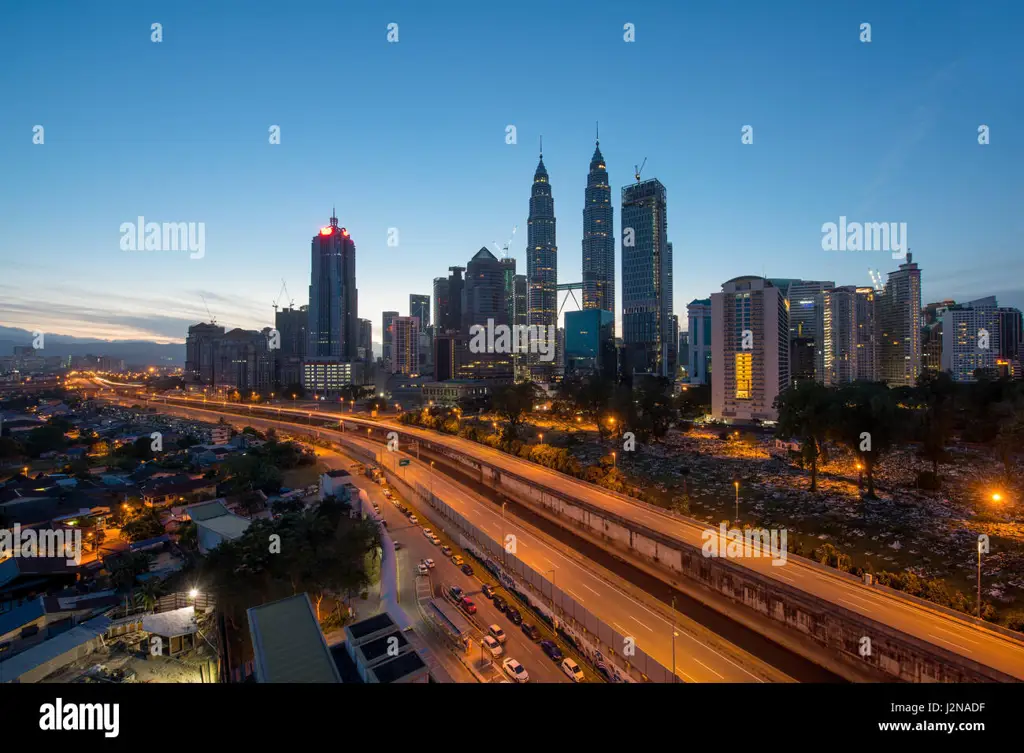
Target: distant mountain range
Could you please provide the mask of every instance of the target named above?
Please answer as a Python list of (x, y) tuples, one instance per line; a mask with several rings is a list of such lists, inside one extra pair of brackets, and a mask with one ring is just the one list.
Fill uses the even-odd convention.
[[(44, 356), (108, 356), (125, 360), (128, 366), (169, 365), (184, 365), (185, 357), (185, 344), (162, 344), (145, 341), (119, 340), (106, 341), (51, 334), (45, 334), (45, 347), (40, 354)], [(15, 346), (31, 346), (33, 338), (31, 331), (18, 328), (0, 326), (0, 356), (11, 356)]]

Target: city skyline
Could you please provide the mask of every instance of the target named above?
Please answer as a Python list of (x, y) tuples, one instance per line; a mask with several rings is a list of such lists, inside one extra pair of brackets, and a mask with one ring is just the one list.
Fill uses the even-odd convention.
[[(409, 294), (427, 290), (432, 280), (525, 223), (524, 187), (535, 164), (537, 137), (546, 135), (545, 163), (559, 197), (560, 283), (582, 281), (580, 202), (598, 121), (612, 191), (633, 183), (633, 168), (647, 158), (644, 177), (658, 178), (674, 197), (667, 212), (675, 251), (675, 313), (740, 274), (835, 280), (837, 285), (868, 285), (868, 268), (887, 274), (899, 265), (885, 253), (822, 251), (821, 225), (844, 218), (907, 223), (915, 258), (922, 266), (922, 300), (997, 298), (1003, 306), (1024, 306), (1024, 292), (1012, 283), (1023, 269), (1013, 222), (1014, 166), (1023, 150), (1012, 134), (1021, 106), (1003, 93), (1011, 88), (1009, 3), (988, 11), (865, 3), (854, 12), (824, 8), (796, 16), (753, 7), (722, 25), (720, 13), (705, 9), (634, 11), (599, 2), (582, 17), (571, 8), (548, 10), (539, 28), (527, 5), (508, 21), (487, 10), (471, 19), (437, 18), (413, 6), (396, 9), (394, 19), (368, 12), (350, 13), (352, 50), (377, 71), (365, 81), (337, 75), (326, 58), (282, 65), (270, 77), (243, 52), (253, 36), (269, 43), (271, 27), (256, 13), (240, 20), (219, 9), (185, 24), (176, 8), (163, 17), (165, 42), (149, 42), (149, 13), (119, 6), (54, 20), (23, 7), (0, 37), (22, 68), (38, 71), (32, 85), (12, 79), (0, 156), (20, 183), (6, 185), (3, 199), (11, 211), (0, 253), (0, 325), (91, 338), (183, 342), (188, 325), (215, 316), (224, 326), (257, 329), (274, 324), (272, 302), (284, 276), (295, 292), (309, 279), (304, 246), (333, 205), (359, 248), (360, 316), (373, 322), (373, 341), (381, 343), (381, 311), (406, 309)], [(201, 259), (171, 252), (121, 251), (117, 228), (140, 215), (157, 222), (205, 222), (207, 250)], [(499, 59), (466, 72), (433, 51), (450, 34), (474, 50), (471, 30), (507, 31), (487, 52), (548, 48), (553, 57), (536, 61), (518, 53), (512, 68)], [(172, 99), (190, 96), (198, 117), (141, 108), (127, 129), (116, 109), (105, 115), (108, 92), (142, 91), (151, 83)], [(315, 91), (334, 80), (345, 89), (344, 104), (317, 104), (330, 112), (343, 107), (369, 116), (330, 129), (307, 116)], [(489, 92), (438, 112), (425, 81), (449, 80), (456, 90)], [(286, 19), (278, 29), (283, 59), (316, 19), (315, 10)], [(594, 43), (607, 55), (602, 76), (565, 95)], [(646, 83), (636, 73), (660, 65), (668, 79), (685, 82), (684, 94), (658, 100), (663, 81)], [(57, 51), (31, 48), (9, 32), (17, 27), (50, 31)], [(645, 119), (598, 92), (621, 91), (628, 81), (630, 101), (643, 103)], [(326, 160), (339, 159), (336, 182), (308, 179)], [(57, 221), (72, 229), (74, 243), (38, 231)], [(525, 270), (526, 233), (518, 233), (509, 254)], [(235, 103), (269, 91), (265, 102), (243, 116)], [(386, 23), (403, 23), (400, 43), (386, 42)], [(685, 50), (673, 44), (673, 27), (691, 29)], [(778, 51), (782, 39), (803, 40), (800, 54)], [(992, 143), (982, 147), (976, 137), (980, 123), (992, 127)], [(859, 23), (873, 22), (873, 42), (859, 42)], [(625, 22), (636, 24), (636, 42), (622, 40)], [(551, 91), (535, 92), (533, 81), (550, 75)], [(268, 144), (267, 129), (281, 126), (281, 144)], [(112, 49), (110, 60), (90, 54), (100, 42)], [(32, 128), (45, 126), (45, 144), (32, 144)], [(208, 67), (225, 77), (200, 87)], [(744, 125), (753, 125), (753, 144), (740, 143)], [(398, 246), (387, 246), (390, 228), (399, 230)], [(426, 120), (406, 119), (405, 112), (430, 112)], [(219, 68), (234, 49), (241, 59)], [(119, 56), (132, 56), (134, 66), (119, 66)], [(621, 274), (621, 237), (614, 267)], [(940, 41), (956, 37), (955, 51)], [(613, 310), (621, 320), (621, 294)]]

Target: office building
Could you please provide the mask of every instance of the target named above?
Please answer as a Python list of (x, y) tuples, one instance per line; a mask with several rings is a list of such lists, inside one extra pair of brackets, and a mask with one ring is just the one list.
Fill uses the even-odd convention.
[(186, 342), (185, 381), (212, 385), (214, 368), (213, 341), (225, 333), (225, 328), (211, 323), (200, 323), (189, 327)]
[(514, 258), (502, 258), (499, 262), (501, 266), (503, 283), (503, 289), (507, 314), (506, 321), (510, 324), (514, 323), (516, 319), (516, 299), (515, 294), (516, 262)]
[(441, 323), (449, 331), (461, 331), (463, 322), (464, 279), (462, 275), (466, 268), (457, 266), (449, 267), (450, 274), (448, 280), (449, 301), (447, 322)]
[(1010, 361), (1020, 361), (1022, 346), (1024, 346), (1024, 328), (1022, 328), (1022, 313), (1020, 309), (1009, 307), (999, 307), (996, 312), (999, 322), (1000, 340), (999, 355), (1002, 359)]
[(878, 358), (877, 291), (872, 287), (855, 287), (856, 298), (855, 303), (855, 317), (856, 333), (855, 342), (857, 351), (856, 358), (856, 380), (871, 382), (878, 381)]
[(358, 293), (356, 287), (355, 245), (347, 230), (338, 226), (338, 218), (332, 214), (329, 225), (324, 227), (313, 237), (311, 245), (311, 283), (309, 287), (309, 299), (307, 333), (309, 338), (306, 355), (310, 357), (333, 357), (344, 361), (357, 359), (359, 330), (358, 323)]
[(372, 320), (360, 318), (359, 323), (360, 332), (358, 352), (357, 354), (359, 359), (369, 362), (374, 360), (372, 344)]
[(434, 278), (433, 285), (433, 309), (435, 328), (439, 333), (449, 330), (450, 305), (449, 282), (448, 278), (444, 277)]
[(616, 374), (616, 357), (614, 339), (614, 315), (609, 311), (593, 308), (577, 311), (569, 311), (565, 313), (564, 341), (565, 359), (565, 375), (574, 375), (598, 374), (608, 378), (614, 378)]
[(225, 387), (237, 390), (242, 397), (248, 397), (253, 393), (261, 394), (269, 393), (274, 385), (275, 365), (275, 352), (268, 349), (271, 332), (269, 326), (261, 331), (234, 329), (227, 332), (213, 340), (213, 378), (210, 386)]
[[(824, 290), (815, 296), (815, 336), (821, 344), (816, 354), (816, 379), (829, 387), (857, 380), (857, 295), (855, 286), (842, 286)], [(793, 327), (791, 321), (790, 330), (792, 336)]]
[(588, 175), (583, 216), (582, 263), (583, 293), (583, 308), (604, 310), (611, 312), (615, 310), (615, 254), (613, 206), (611, 202), (611, 192), (606, 165), (597, 140)]
[(768, 280), (757, 276), (745, 276), (732, 279), (723, 285), (722, 291), (711, 296), (712, 322), (712, 412), (714, 417), (729, 423), (749, 423), (778, 420), (774, 405), (776, 397), (790, 385), (790, 371), (789, 302), (785, 295)]
[[(508, 326), (508, 302), (505, 285), (507, 268), (487, 248), (481, 248), (467, 264), (463, 290), (463, 322), (461, 333), (472, 344), (473, 327)], [(458, 371), (462, 378), (511, 378), (513, 371), (511, 347), (501, 352), (491, 349), (481, 352), (473, 352), (472, 346), (463, 349), (464, 359), (460, 364)], [(497, 347), (497, 338), (494, 342)]]
[(791, 383), (795, 385), (798, 381), (811, 381), (815, 380), (816, 358), (816, 352), (815, 337), (791, 337), (790, 342), (790, 359)]
[(710, 384), (710, 372), (712, 356), (712, 343), (711, 338), (712, 328), (710, 299), (695, 299), (688, 306), (689, 362), (688, 366), (689, 384)]
[(689, 354), (689, 333), (684, 331), (679, 333), (678, 349), (677, 353), (678, 363), (678, 376), (681, 381), (685, 382), (689, 382), (689, 367), (690, 363)]
[(419, 374), (420, 337), (419, 318), (412, 316), (397, 316), (391, 319), (392, 341), (392, 372), (409, 376), (415, 376)]
[[(528, 322), (536, 336), (546, 339), (557, 324), (557, 262), (556, 223), (551, 185), (541, 152), (540, 158), (534, 176), (529, 207), (527, 248)], [(541, 361), (542, 352), (550, 352), (552, 344), (531, 345), (527, 360), (533, 381), (548, 382), (552, 380), (555, 367), (554, 361)]]
[(904, 264), (900, 265), (897, 271), (890, 272), (885, 287), (876, 297), (876, 304), (878, 335), (878, 379), (887, 383), (890, 387), (901, 386), (914, 386), (921, 371), (921, 271), (918, 265), (912, 261), (912, 254), (908, 253)]
[(673, 332), (672, 261), (672, 247), (667, 238), (667, 200), (665, 188), (656, 178), (626, 186), (622, 190), (622, 321), (627, 373), (642, 373), (674, 378), (677, 342)]
[(354, 362), (344, 361), (330, 357), (307, 357), (303, 364), (303, 387), (312, 396), (335, 396), (345, 387), (351, 385), (363, 385), (365, 381), (365, 363), (358, 361)]
[(276, 360), (275, 386), (281, 391), (288, 386), (302, 384), (303, 364), (308, 343), (308, 306), (303, 306), (297, 309), (292, 307), (279, 309), (275, 313), (275, 325), (279, 338), (279, 348), (274, 355)]
[(418, 319), (420, 323), (420, 331), (425, 331), (431, 324), (431, 316), (430, 312), (431, 302), (431, 298), (429, 295), (415, 294), (410, 294), (409, 301), (409, 315)]
[(976, 370), (983, 370), (994, 376), (997, 372), (997, 363), (1000, 359), (1000, 346), (1002, 334), (1000, 330), (1001, 319), (998, 313), (998, 305), (995, 296), (988, 297), (948, 307), (941, 315), (942, 329), (942, 345), (941, 360), (942, 370), (950, 372), (954, 382), (976, 382)]

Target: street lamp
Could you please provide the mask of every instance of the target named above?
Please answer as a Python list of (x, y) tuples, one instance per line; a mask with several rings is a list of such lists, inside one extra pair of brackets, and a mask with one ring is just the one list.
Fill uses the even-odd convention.
[(503, 551), (503, 562), (507, 568), (507, 557), (505, 523), (506, 525), (505, 511), (506, 513), (507, 502), (502, 502), (502, 536), (501, 547)]
[(615, 451), (614, 450), (611, 454), (613, 458), (613, 467), (617, 467), (617, 455)]
[(544, 436), (542, 432), (540, 433), (539, 434), (539, 441), (542, 445), (543, 443), (543, 438)]
[(857, 461), (856, 466), (857, 471), (858, 469), (858, 491), (862, 491), (863, 471), (863, 467), (861, 463)]
[(979, 538), (977, 545), (978, 560), (977, 561), (977, 618), (981, 621), (981, 606), (982, 602), (981, 589), (981, 576), (982, 554), (983, 547), (982, 540)]
[(433, 488), (432, 483), (433, 485), (434, 469), (435, 461), (431, 460), (430, 463), (431, 472), (430, 475), (430, 487), (431, 495), (433, 498)]
[(672, 665), (673, 683), (677, 683), (676, 663), (675, 644), (675, 639), (678, 635), (675, 624), (675, 603), (676, 599), (673, 595), (671, 599), (672, 615)]
[(734, 480), (735, 494), (735, 519), (738, 524), (739, 518), (738, 512), (739, 494), (739, 488), (740, 484), (738, 480)]

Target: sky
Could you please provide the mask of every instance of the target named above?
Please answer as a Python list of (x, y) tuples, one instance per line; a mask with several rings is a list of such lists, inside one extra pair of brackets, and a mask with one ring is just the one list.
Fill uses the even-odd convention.
[[(1024, 306), (1024, 53), (1024, 4), (1014, 0), (979, 3), (950, 0), (793, 0), (480, 2), (337, 2), (42, 0), (3, 8), (0, 26), (0, 325), (82, 337), (182, 342), (189, 325), (215, 316), (219, 325), (270, 327), (283, 280), (296, 307), (308, 301), (311, 239), (335, 210), (356, 243), (360, 317), (370, 319), (379, 342), (383, 309), (408, 314), (410, 293), (432, 293), (432, 280), (517, 231), (509, 251), (524, 274), (528, 204), (541, 134), (555, 202), (559, 283), (581, 281), (582, 206), (597, 120), (610, 177), (617, 235), (621, 233), (619, 193), (645, 158), (643, 178), (658, 178), (667, 188), (669, 237), (674, 247), (674, 309), (686, 329), (686, 303), (715, 293), (727, 279), (750, 274), (870, 285), (869, 268), (885, 274), (900, 264), (886, 251), (823, 251), (822, 224), (840, 221), (906, 223), (910, 250), (922, 269), (923, 301), (997, 296), (1001, 305)], [(187, 251), (121, 250), (121, 225), (147, 221), (204, 223), (205, 245), (200, 259)], [(988, 125), (990, 144), (977, 143), (980, 125)], [(152, 42), (152, 23), (161, 23), (163, 42)], [(742, 128), (753, 127), (753, 143), (742, 144)], [(861, 42), (862, 23), (870, 23), (871, 42)], [(280, 126), (280, 144), (268, 143), (274, 125)], [(398, 246), (388, 246), (390, 228), (398, 229)], [(43, 126), (43, 144), (32, 143), (37, 125)], [(391, 23), (397, 24), (398, 42), (387, 41)], [(516, 144), (505, 143), (509, 125), (515, 126)]]

